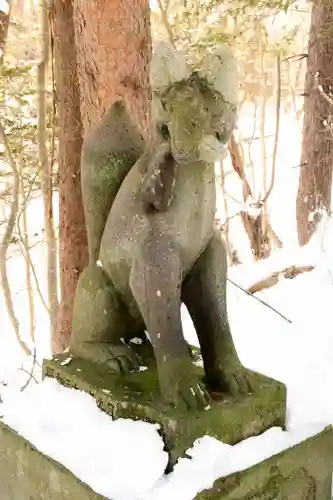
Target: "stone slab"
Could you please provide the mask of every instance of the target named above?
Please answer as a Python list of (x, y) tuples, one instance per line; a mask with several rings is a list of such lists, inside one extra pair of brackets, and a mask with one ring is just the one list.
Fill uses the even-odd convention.
[[(106, 372), (102, 367), (80, 359), (72, 359), (62, 353), (51, 360), (43, 360), (43, 375), (55, 378), (63, 385), (85, 391), (94, 397), (98, 406), (114, 418), (126, 418), (137, 419), (160, 424), (163, 439), (170, 457), (169, 470), (178, 458), (183, 455), (196, 439), (204, 435), (209, 435), (229, 444), (234, 444), (248, 437), (258, 435), (272, 426), (284, 427), (286, 408), (286, 389), (284, 384), (251, 371), (253, 393), (239, 400), (220, 394), (218, 400), (213, 401), (208, 409), (198, 412), (188, 412), (165, 406), (160, 396), (156, 368), (152, 365), (145, 371), (119, 375)], [(203, 368), (197, 367), (199, 376), (203, 376)]]
[(331, 500), (332, 496), (333, 439), (333, 426), (328, 426), (321, 432), (307, 439), (296, 445), (268, 458), (252, 467), (223, 478), (218, 479), (212, 488), (197, 495), (196, 500)]
[(82, 482), (62, 465), (39, 452), (33, 445), (6, 425), (0, 421), (0, 496), (1, 500), (106, 500), (106, 498), (95, 493), (92, 489)]
[[(333, 429), (331, 425), (320, 433), (247, 469), (217, 480), (211, 489), (203, 491), (196, 496), (194, 500), (331, 500), (333, 445)], [(0, 500), (108, 500), (104, 497), (96, 493), (59, 463), (42, 454), (30, 443), (0, 421)]]

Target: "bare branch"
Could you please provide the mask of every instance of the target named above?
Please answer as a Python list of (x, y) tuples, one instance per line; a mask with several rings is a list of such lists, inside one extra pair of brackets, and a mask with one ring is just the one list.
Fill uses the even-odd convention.
[(17, 217), (19, 206), (19, 201), (20, 181), (19, 172), (3, 127), (0, 122), (0, 138), (3, 142), (10, 166), (12, 171), (13, 179), (13, 197), (10, 209), (10, 214), (0, 246), (0, 274), (5, 302), (9, 317), (15, 332), (16, 338), (24, 352), (28, 355), (32, 353), (24, 341), (20, 338), (19, 323), (16, 317), (12, 300), (7, 271), (7, 252), (13, 233)]
[(268, 190), (263, 200), (262, 199), (262, 203), (266, 203), (266, 202), (270, 195), (274, 187), (276, 168), (276, 162), (278, 145), (280, 125), (280, 119), (281, 97), (281, 66), (280, 53), (277, 56), (277, 86), (276, 109), (276, 124), (274, 145), (272, 163), (272, 171), (271, 182)]
[(26, 243), (25, 239), (24, 239), (19, 226), (18, 225), (18, 230), (20, 238), (20, 243), (23, 248), (24, 252), (24, 257), (29, 263), (34, 279), (36, 287), (37, 292), (44, 307), (46, 311), (50, 314), (50, 310), (44, 298), (40, 288), (38, 279), (35, 267), (32, 261), (29, 250), (30, 250)]
[(33, 374), (36, 364), (36, 347), (34, 350), (32, 367), (31, 368), (30, 372), (29, 372), (22, 367), (21, 366), (20, 370), (25, 372), (28, 373), (29, 377), (24, 385), (21, 387), (20, 392), (22, 392), (27, 388), (31, 381), (32, 380), (34, 380), (38, 385), (38, 382), (34, 376)]
[(160, 12), (161, 12), (161, 19), (164, 26), (168, 34), (169, 38), (170, 41), (173, 46), (175, 46), (175, 42), (172, 28), (169, 21), (167, 13), (169, 2), (164, 6), (162, 0), (157, 0)]
[(317, 87), (320, 94), (326, 101), (330, 106), (333, 106), (333, 98), (328, 95), (324, 90), (322, 86), (319, 82), (319, 73), (318, 71), (315, 75), (315, 82)]

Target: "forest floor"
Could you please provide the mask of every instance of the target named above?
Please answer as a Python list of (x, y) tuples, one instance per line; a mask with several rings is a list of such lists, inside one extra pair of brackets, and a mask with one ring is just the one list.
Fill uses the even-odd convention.
[[(236, 221), (232, 231), (233, 242), (240, 251), (244, 264), (229, 269), (229, 279), (246, 288), (277, 271), (293, 265), (314, 266), (314, 271), (304, 273), (292, 279), (282, 278), (274, 287), (260, 291), (255, 295), (277, 310), (274, 311), (228, 282), (228, 310), (232, 333), (241, 360), (245, 366), (281, 381), (287, 385), (287, 433), (275, 428), (260, 436), (246, 440), (232, 447), (205, 435), (197, 441), (189, 452), (193, 459), (182, 458), (169, 476), (163, 475), (167, 459), (162, 441), (155, 427), (147, 423), (122, 420), (113, 421), (99, 410), (88, 395), (62, 387), (50, 379), (38, 384), (33, 378), (27, 387), (21, 391), (28, 379), (33, 360), (22, 357), (9, 324), (4, 307), (0, 305), (0, 414), (4, 420), (39, 449), (64, 465), (97, 492), (115, 500), (191, 500), (197, 492), (210, 486), (216, 478), (247, 467), (315, 433), (333, 421), (333, 340), (331, 312), (333, 301), (333, 221), (328, 218), (323, 219), (314, 238), (307, 247), (300, 249), (296, 243), (294, 204), (297, 186), (299, 155), (297, 124), (289, 122), (285, 117), (279, 157), (276, 186), (270, 202), (270, 214), (273, 227), (284, 243), (284, 248), (275, 252), (268, 260), (252, 263), (242, 227)], [(10, 261), (10, 273), (15, 290), (15, 305), (24, 337), (28, 339), (29, 318), (24, 289), (24, 261), (14, 252)], [(36, 294), (36, 335), (39, 359), (50, 354), (47, 315)], [(196, 345), (197, 339), (187, 311), (182, 309), (185, 336)], [(33, 234), (40, 226), (41, 220), (37, 216), (39, 203), (37, 199), (29, 208), (34, 216), (29, 218)], [(44, 261), (43, 246), (36, 246), (31, 252), (36, 263)], [(235, 196), (238, 186), (230, 173), (230, 184), (227, 189)], [(45, 295), (45, 280), (42, 269), (38, 266), (42, 291)], [(260, 158), (260, 152), (257, 147), (254, 157)], [(35, 375), (38, 383), (39, 371), (37, 365)], [(292, 136), (293, 146), (287, 144)], [(92, 463), (92, 453), (97, 459)]]

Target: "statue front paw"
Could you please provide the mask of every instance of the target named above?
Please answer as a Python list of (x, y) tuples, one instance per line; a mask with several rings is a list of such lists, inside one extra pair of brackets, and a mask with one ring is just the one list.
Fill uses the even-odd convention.
[(234, 362), (220, 363), (218, 367), (213, 372), (208, 375), (207, 380), (208, 387), (214, 391), (226, 393), (236, 398), (242, 396), (246, 396), (252, 392), (250, 376), (250, 373), (238, 360)]
[(177, 408), (182, 408), (193, 411), (204, 410), (210, 402), (210, 398), (203, 384), (198, 381), (191, 381), (191, 382), (180, 384), (176, 387), (170, 388), (162, 393), (163, 396), (166, 402)]
[(164, 365), (162, 372), (159, 369), (160, 379), (160, 383), (162, 396), (165, 402), (175, 407), (193, 411), (204, 410), (210, 402), (210, 397), (204, 385), (193, 371), (191, 366), (192, 365), (186, 362), (174, 367), (175, 362), (171, 360), (167, 369)]

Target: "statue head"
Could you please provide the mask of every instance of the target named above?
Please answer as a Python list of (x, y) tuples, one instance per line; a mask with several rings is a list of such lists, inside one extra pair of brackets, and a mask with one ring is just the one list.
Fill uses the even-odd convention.
[(193, 161), (214, 161), (223, 153), (230, 135), (236, 124), (237, 108), (237, 64), (229, 46), (219, 46), (214, 52), (207, 54), (198, 68), (191, 68), (187, 63), (185, 57), (169, 44), (162, 42), (156, 46), (151, 63), (151, 83), (153, 95), (152, 110), (153, 120), (162, 137), (170, 142), (172, 154), (178, 163)]

